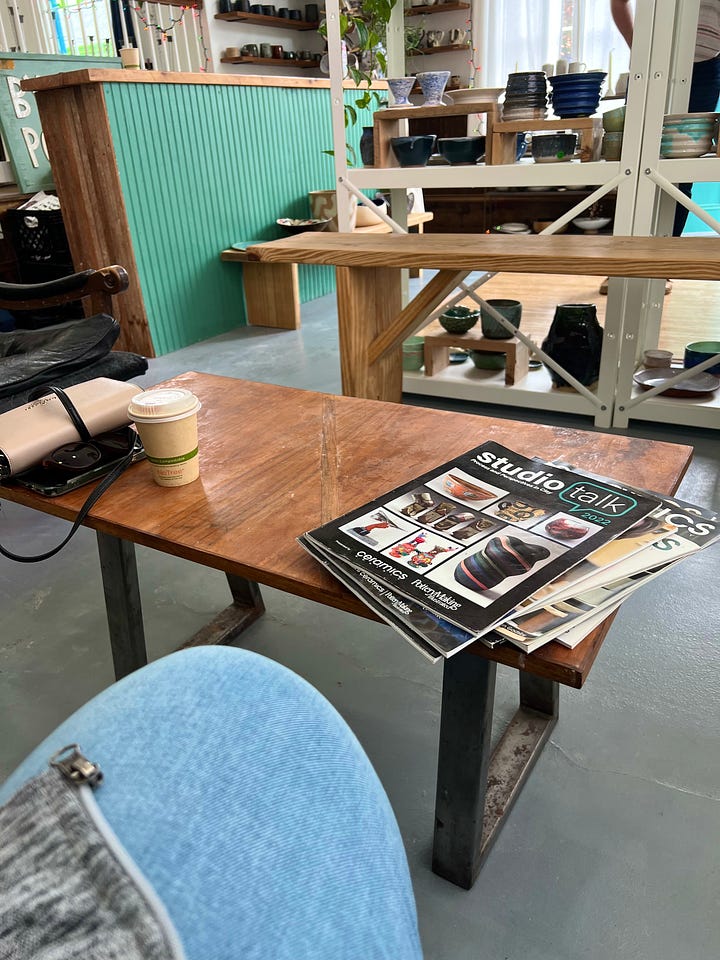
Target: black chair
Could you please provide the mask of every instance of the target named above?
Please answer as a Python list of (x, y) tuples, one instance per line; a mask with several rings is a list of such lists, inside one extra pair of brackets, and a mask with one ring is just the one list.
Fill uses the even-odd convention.
[(39, 386), (50, 383), (64, 387), (99, 377), (127, 380), (145, 373), (148, 368), (147, 360), (138, 354), (111, 350), (120, 333), (120, 326), (111, 314), (112, 296), (122, 293), (129, 285), (128, 275), (121, 266), (111, 266), (96, 270), (88, 270), (38, 284), (18, 284), (0, 283), (0, 310), (45, 310), (86, 298), (90, 299), (93, 315), (35, 329), (18, 329), (0, 334), (0, 413), (28, 402), (31, 393)]

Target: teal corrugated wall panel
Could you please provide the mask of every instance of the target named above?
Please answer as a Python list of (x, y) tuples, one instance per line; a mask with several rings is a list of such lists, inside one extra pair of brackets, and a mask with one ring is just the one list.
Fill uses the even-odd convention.
[[(219, 261), (220, 251), (239, 240), (274, 239), (281, 235), (274, 221), (280, 216), (303, 217), (308, 215), (308, 191), (333, 187), (333, 159), (322, 152), (331, 146), (330, 97), (327, 89), (160, 83), (105, 83), (104, 89), (119, 171), (144, 299), (156, 353), (161, 354), (227, 331), (246, 322), (239, 265)], [(303, 302), (334, 290), (334, 270), (330, 267), (300, 266), (300, 289)], [(357, 147), (362, 125), (372, 123), (371, 110), (359, 111), (358, 126), (349, 131), (349, 140)], [(349, 90), (346, 95), (352, 103), (358, 93)]]

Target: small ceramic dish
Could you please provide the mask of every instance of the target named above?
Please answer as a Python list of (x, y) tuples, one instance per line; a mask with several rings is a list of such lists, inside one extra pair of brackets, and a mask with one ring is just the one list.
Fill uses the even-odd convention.
[(531, 228), (526, 223), (514, 222), (507, 222), (499, 225), (495, 228), (497, 232), (508, 234), (526, 234), (531, 233)]
[[(672, 397), (693, 397), (714, 392), (720, 387), (720, 380), (717, 376), (704, 372), (700, 372), (663, 391), (661, 395)], [(638, 371), (633, 378), (635, 383), (644, 389), (648, 390), (660, 385), (680, 372), (682, 368), (665, 368)]]
[(329, 219), (306, 219), (280, 218), (276, 220), (277, 225), (289, 233), (301, 233), (307, 231), (319, 231), (324, 229), (330, 221)]
[(585, 233), (591, 234), (595, 234), (610, 224), (613, 219), (607, 217), (585, 218), (581, 217), (573, 219), (572, 223)]

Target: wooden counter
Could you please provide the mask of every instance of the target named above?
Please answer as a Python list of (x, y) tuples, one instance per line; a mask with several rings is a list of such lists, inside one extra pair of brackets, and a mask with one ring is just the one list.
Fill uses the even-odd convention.
[[(308, 216), (308, 191), (330, 187), (333, 176), (325, 150), (332, 142), (328, 79), (320, 78), (240, 76), (89, 69), (23, 80), (23, 87), (35, 93), (76, 270), (112, 263), (123, 264), (130, 277), (130, 289), (113, 305), (122, 329), (118, 347), (152, 357), (224, 333), (246, 322), (241, 273), (218, 260), (218, 252), (239, 239), (273, 240), (278, 234), (276, 218)], [(308, 300), (333, 291), (333, 270), (317, 266), (299, 268), (300, 299)], [(362, 125), (372, 123), (370, 110), (358, 110), (358, 123), (350, 139), (359, 138)], [(363, 90), (347, 82), (347, 103), (354, 103)], [(372, 86), (387, 89), (384, 80)]]

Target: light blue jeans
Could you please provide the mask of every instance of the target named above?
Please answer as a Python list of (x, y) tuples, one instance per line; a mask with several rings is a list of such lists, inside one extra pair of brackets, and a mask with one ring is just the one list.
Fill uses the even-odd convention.
[(180, 652), (164, 658), (114, 684), (71, 716), (26, 759), (0, 789), (0, 804), (31, 777), (45, 770), (49, 756), (68, 743), (78, 742), (87, 757), (102, 767), (106, 779), (94, 792), (100, 808), (122, 844), (165, 904), (190, 960), (375, 960), (409, 960), (421, 957), (414, 900), (404, 848), (389, 801), (362, 747), (331, 705), (301, 678), (269, 659), (236, 648), (211, 647)]

